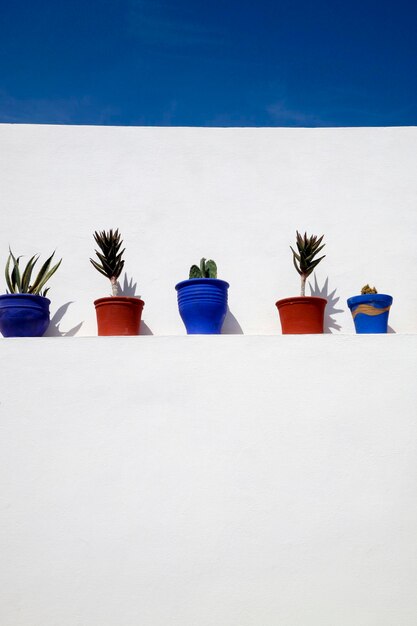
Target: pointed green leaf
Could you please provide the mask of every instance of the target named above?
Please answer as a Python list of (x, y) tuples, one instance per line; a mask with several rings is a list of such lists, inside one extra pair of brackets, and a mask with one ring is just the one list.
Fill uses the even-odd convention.
[(6, 283), (10, 293), (14, 293), (14, 292), (10, 276), (10, 268), (11, 254), (9, 254), (5, 269), (5, 275)]
[(303, 274), (302, 273), (298, 267), (296, 263), (296, 261), (294, 257), (293, 258), (293, 263), (295, 268), (299, 275)]
[(12, 258), (13, 264), (13, 269), (11, 275), (11, 281), (13, 288), (13, 293), (21, 293), (21, 278), (20, 274), (19, 263), (21, 256), (15, 258), (10, 250), (10, 254)]
[(38, 294), (46, 283), (52, 276), (57, 270), (61, 264), (62, 260), (62, 258), (58, 263), (49, 270), (43, 277), (38, 284), (35, 290), (33, 287), (31, 293)]
[(325, 244), (324, 244), (321, 246), (316, 250), (315, 250), (305, 257), (305, 261), (308, 265), (312, 260), (325, 246)]
[(38, 255), (34, 255), (29, 261), (27, 264), (22, 276), (22, 293), (28, 293), (28, 290), (30, 285), (30, 281), (33, 269), (39, 257)]
[(97, 262), (92, 259), (90, 259), (90, 261), (93, 265), (99, 272), (107, 278), (108, 278), (107, 274), (103, 269)]
[(292, 250), (293, 255), (298, 261), (299, 263), (301, 259), (301, 258), (299, 254), (296, 253), (292, 247), (293, 246), (290, 246), (291, 252)]
[(39, 284), (43, 279), (44, 275), (48, 272), (50, 265), (50, 264), (55, 253), (55, 250), (50, 257), (46, 260), (39, 271), (34, 283), (31, 288), (31, 293), (38, 293), (38, 290)]
[(307, 276), (308, 275), (310, 275), (314, 269), (319, 263), (326, 255), (325, 255), (314, 261), (313, 261), (309, 267)]

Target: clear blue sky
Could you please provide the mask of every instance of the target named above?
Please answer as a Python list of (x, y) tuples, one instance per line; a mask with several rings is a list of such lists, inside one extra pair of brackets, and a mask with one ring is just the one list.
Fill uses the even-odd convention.
[(262, 126), (320, 126), (417, 125), (417, 0), (327, 0), (0, 0), (0, 122), (133, 125)]

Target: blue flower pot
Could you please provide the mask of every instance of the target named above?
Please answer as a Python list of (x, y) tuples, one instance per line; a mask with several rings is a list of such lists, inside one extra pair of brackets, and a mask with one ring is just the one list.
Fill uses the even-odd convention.
[(4, 337), (38, 337), (43, 336), (49, 325), (50, 319), (49, 310), (50, 300), (43, 296), (28, 294), (8, 294), (4, 295), (0, 295), (0, 330)]
[(227, 310), (227, 305), (228, 291), (229, 284), (222, 280), (210, 278), (196, 278), (183, 281), (176, 285), (178, 303), (180, 315), (185, 325), (188, 334), (220, 334)]
[(383, 294), (365, 294), (352, 297), (346, 301), (351, 311), (355, 326), (356, 333), (360, 334), (371, 333), (387, 333), (389, 310), (394, 299), (389, 295)]

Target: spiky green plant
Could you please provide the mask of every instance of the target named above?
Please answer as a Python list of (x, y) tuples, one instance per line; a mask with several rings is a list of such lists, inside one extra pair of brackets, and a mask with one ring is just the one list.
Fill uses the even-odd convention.
[(39, 258), (39, 255), (33, 255), (24, 268), (20, 268), (20, 262), (21, 256), (15, 257), (9, 248), (9, 255), (5, 269), (5, 275), (8, 292), (12, 294), (21, 293), (45, 296), (50, 288), (42, 289), (47, 282), (57, 270), (61, 263), (62, 259), (55, 265), (51, 267), (51, 263), (54, 256), (55, 252), (47, 259), (41, 267), (35, 279), (32, 282), (32, 274), (35, 266)]
[(323, 239), (324, 235), (318, 238), (316, 235), (309, 236), (305, 233), (303, 237), (297, 230), (296, 233), (296, 242), (298, 253), (290, 246), (293, 254), (293, 262), (296, 269), (301, 278), (301, 296), (305, 296), (305, 285), (307, 278), (312, 272), (318, 264), (325, 256), (325, 255), (315, 260), (316, 255), (324, 248), (325, 244), (320, 245)]
[(92, 265), (103, 275), (109, 279), (112, 287), (112, 296), (118, 296), (118, 285), (117, 281), (124, 267), (124, 260), (122, 260), (122, 256), (126, 249), (120, 251), (123, 241), (117, 228), (114, 232), (111, 228), (109, 231), (94, 232), (94, 238), (101, 251), (95, 250), (101, 264), (90, 258)]
[(216, 263), (212, 260), (207, 260), (203, 257), (200, 262), (200, 268), (196, 265), (192, 265), (190, 269), (189, 276), (190, 279), (195, 278), (217, 278), (217, 268)]
[(371, 288), (368, 283), (361, 289), (361, 293), (362, 295), (371, 294), (376, 294), (378, 293), (375, 287)]

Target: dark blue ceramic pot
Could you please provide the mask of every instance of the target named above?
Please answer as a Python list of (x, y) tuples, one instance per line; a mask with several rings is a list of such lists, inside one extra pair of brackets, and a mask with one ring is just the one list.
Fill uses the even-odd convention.
[(351, 311), (355, 326), (356, 333), (360, 334), (371, 333), (387, 333), (389, 311), (393, 300), (392, 296), (384, 294), (365, 294), (352, 297), (346, 301)]
[(179, 311), (186, 328), (188, 334), (220, 334), (227, 310), (227, 305), (228, 291), (229, 284), (222, 280), (211, 278), (196, 278), (180, 282), (176, 286), (178, 301)]
[(43, 336), (47, 329), (50, 321), (49, 310), (50, 300), (43, 296), (28, 294), (8, 294), (4, 295), (0, 295), (0, 330), (4, 337), (38, 337)]

